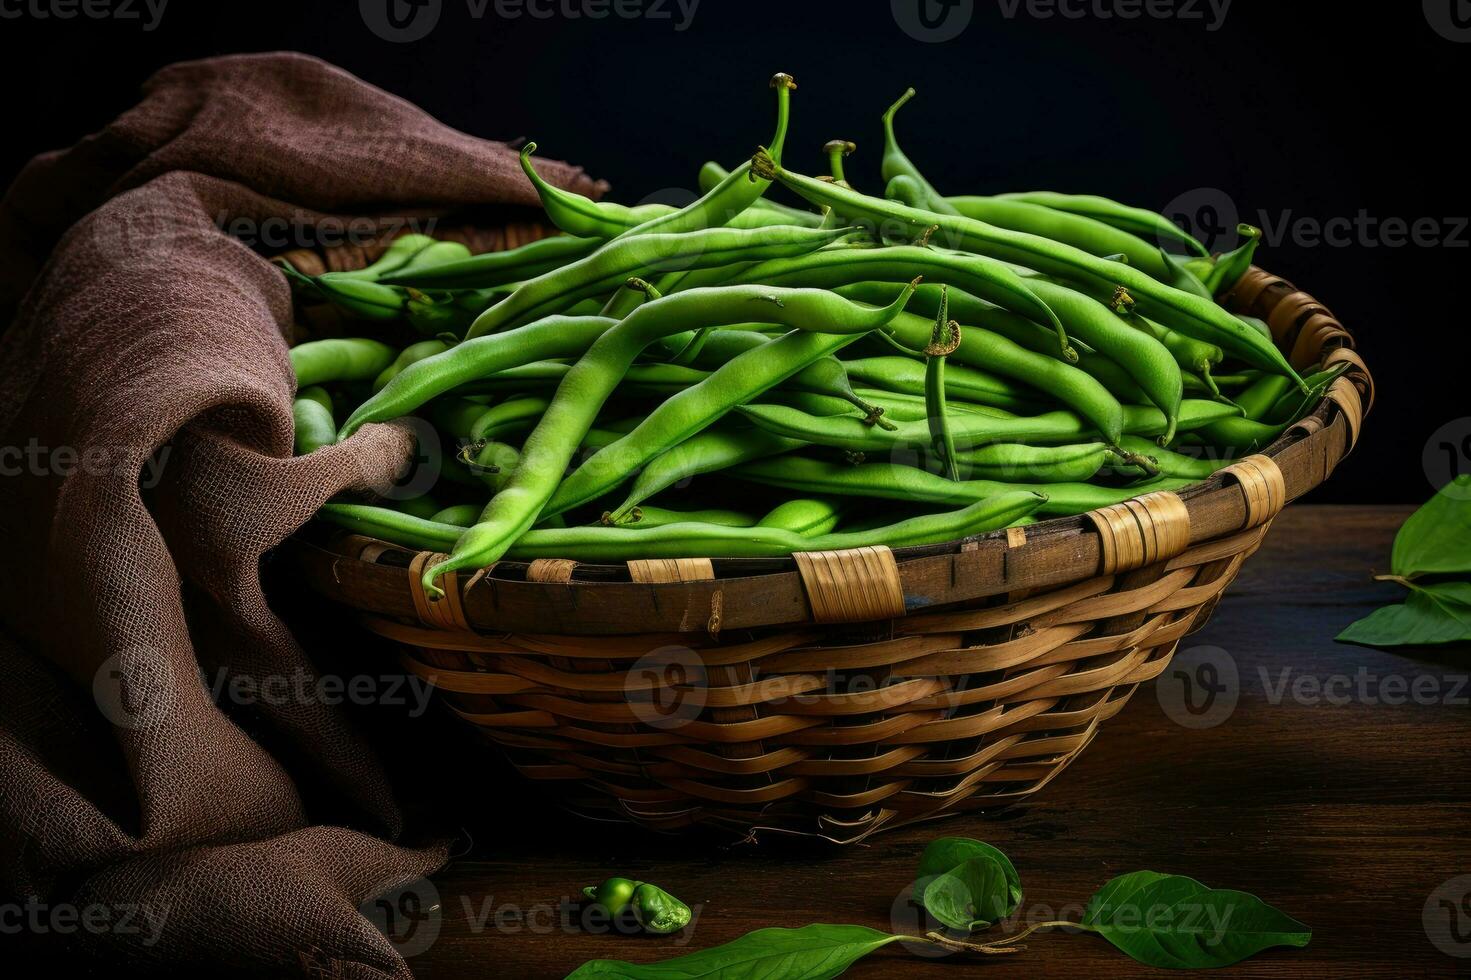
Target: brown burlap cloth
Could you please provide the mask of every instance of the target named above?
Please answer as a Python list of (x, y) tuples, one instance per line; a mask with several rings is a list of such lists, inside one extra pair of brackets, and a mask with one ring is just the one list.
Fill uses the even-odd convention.
[[(311, 677), (310, 660), (267, 604), (259, 579), (259, 560), (337, 492), (387, 482), (411, 450), (404, 429), (370, 425), (346, 444), (292, 459), (292, 375), (283, 338), (292, 310), (284, 277), (233, 231), (286, 227), (299, 245), (328, 217), (428, 214), (464, 205), (536, 202), (509, 148), (452, 131), (412, 106), (324, 63), (296, 54), (231, 57), (171, 66), (148, 81), (141, 104), (73, 148), (35, 158), (0, 201), (0, 422), (0, 812), (0, 903), (90, 911), (99, 927), (75, 929), (74, 941), (126, 965), (161, 966), (160, 972), (369, 977), (410, 975), (401, 957), (357, 910), (361, 902), (442, 865), (445, 842), (408, 848), (388, 779), (365, 740), (322, 698), (272, 699), (255, 705), (250, 736), (217, 706), (200, 677)], [(571, 166), (539, 161), (550, 180), (591, 194), (602, 189)], [(307, 812), (302, 796), (334, 800), (327, 817)]]

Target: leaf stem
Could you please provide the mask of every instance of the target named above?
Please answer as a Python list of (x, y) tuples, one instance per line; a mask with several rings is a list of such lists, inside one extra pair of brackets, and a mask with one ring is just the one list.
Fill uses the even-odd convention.
[(967, 952), (994, 955), (1014, 953), (1024, 950), (1025, 946), (1008, 946), (1004, 947), (993, 944), (981, 944), (967, 942), (950, 938), (937, 931), (927, 932), (924, 937), (905, 937), (919, 941), (927, 941), (946, 949), (956, 952)]
[[(994, 947), (1005, 947), (1021, 941), (1034, 932), (1045, 928), (1070, 927), (1087, 931), (1096, 931), (1091, 927), (1081, 923), (1064, 920), (1056, 920), (1033, 924), (1021, 932), (1003, 939), (997, 940), (990, 944)], [(1020, 949), (1024, 947), (1012, 947)]]

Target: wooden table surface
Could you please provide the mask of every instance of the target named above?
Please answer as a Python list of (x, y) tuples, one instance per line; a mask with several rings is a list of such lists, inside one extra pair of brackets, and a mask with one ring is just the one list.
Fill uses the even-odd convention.
[[(1208, 728), (1188, 728), (1175, 721), (1183, 682), (1173, 669), (1142, 689), (1073, 765), (1031, 800), (997, 816), (963, 816), (877, 836), (851, 849), (780, 840), (734, 845), (720, 839), (659, 837), (616, 825), (594, 824), (531, 804), (500, 770), (464, 764), (462, 742), (438, 746), (473, 805), (462, 855), (418, 889), (439, 904), (406, 949), (420, 978), (559, 977), (598, 956), (646, 962), (723, 943), (757, 927), (825, 922), (914, 928), (903, 897), (924, 844), (938, 835), (966, 835), (990, 841), (1009, 853), (1024, 880), (1023, 916), (1075, 918), (1090, 893), (1115, 874), (1147, 868), (1253, 892), (1314, 928), (1308, 949), (1271, 951), (1215, 975), (1345, 978), (1471, 975), (1471, 710), (1471, 651), (1464, 647), (1388, 653), (1334, 643), (1331, 637), (1351, 620), (1397, 597), (1398, 587), (1370, 580), (1385, 567), (1393, 533), (1409, 509), (1294, 506), (1283, 515), (1204, 629), (1183, 641), (1179, 653), (1194, 679), (1210, 678), (1196, 663), (1209, 663), (1228, 683)], [(988, 978), (1164, 975), (1128, 959), (1094, 935), (1039, 932), (1013, 957), (923, 959), (892, 946), (853, 966), (850, 977), (958, 977), (983, 966)], [(698, 910), (693, 926), (673, 937), (626, 936), (583, 928), (567, 904), (580, 887), (616, 873), (657, 882)], [(1442, 899), (1461, 907), (1454, 926)]]

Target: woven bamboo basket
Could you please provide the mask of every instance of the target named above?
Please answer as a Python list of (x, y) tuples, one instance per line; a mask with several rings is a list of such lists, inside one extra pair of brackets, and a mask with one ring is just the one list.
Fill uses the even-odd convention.
[[(600, 818), (613, 816), (663, 831), (706, 825), (742, 835), (774, 830), (854, 843), (881, 829), (962, 811), (1000, 808), (1037, 792), (1073, 761), (1140, 685), (1163, 672), (1181, 638), (1201, 627), (1284, 505), (1322, 483), (1354, 445), (1374, 394), (1372, 379), (1343, 325), (1321, 304), (1283, 279), (1254, 267), (1225, 301), (1235, 311), (1263, 318), (1295, 366), (1346, 361), (1350, 366), (1314, 410), (1270, 447), (1180, 491), (1154, 493), (1094, 512), (935, 546), (807, 554), (781, 560), (699, 559), (582, 564), (567, 560), (507, 561), (447, 583), (447, 599), (429, 604), (416, 583), (431, 555), (327, 528), (308, 527), (286, 546), (298, 570), (318, 593), (357, 611), (366, 628), (399, 644), (404, 668), (433, 684), (449, 707), (531, 779), (556, 785), (569, 808)], [(527, 226), (483, 236), (457, 236), (478, 247), (504, 247), (540, 234)], [(303, 268), (352, 267), (373, 256), (290, 256)]]

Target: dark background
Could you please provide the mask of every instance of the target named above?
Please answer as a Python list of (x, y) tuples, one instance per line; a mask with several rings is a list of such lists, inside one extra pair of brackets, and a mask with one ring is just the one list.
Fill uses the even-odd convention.
[[(689, 19), (672, 0), (620, 0), (646, 12), (633, 19), (579, 0), (532, 0), (552, 16), (505, 16), (492, 2), (478, 18), (466, 0), (439, 0), (439, 21), (422, 40), (394, 44), (370, 31), (359, 3), (218, 3), (171, 0), (152, 31), (140, 19), (41, 18), (27, 5), (52, 0), (3, 0), (0, 11), (0, 89), (6, 92), (7, 133), (0, 178), (8, 181), (32, 153), (71, 144), (133, 103), (143, 79), (167, 62), (232, 52), (295, 49), (322, 56), (470, 133), (494, 139), (535, 138), (546, 155), (572, 160), (611, 182), (620, 201), (688, 193), (703, 160), (739, 163), (771, 130), (767, 76), (780, 69), (799, 79), (788, 162), (808, 172), (824, 172), (819, 146), (837, 136), (860, 144), (849, 177), (862, 188), (878, 186), (879, 113), (908, 84), (921, 93), (899, 118), (906, 149), (936, 185), (953, 194), (1041, 188), (1099, 194), (1184, 215), (1203, 237), (1238, 216), (1269, 228), (1259, 262), (1314, 293), (1356, 332), (1380, 390), (1359, 449), (1314, 499), (1326, 502), (1417, 502), (1471, 460), (1471, 415), (1466, 396), (1466, 319), (1459, 293), (1471, 268), (1464, 98), (1471, 75), (1471, 26), (1453, 41), (1430, 22), (1471, 21), (1467, 0), (1374, 5), (1234, 0), (1221, 23), (1204, 1), (1178, 0), (1173, 18), (1098, 16), (1099, 0), (1070, 0), (1075, 17), (1035, 15), (1049, 7), (999, 0), (961, 0), (947, 11), (928, 0), (943, 29), (966, 23), (952, 40), (927, 44), (905, 32), (917, 1), (700, 0)], [(1427, 243), (1391, 245), (1378, 222), (1422, 223)], [(1313, 227), (1363, 214), (1377, 224), (1346, 228), (1339, 241), (1321, 242)], [(604, 19), (566, 16), (567, 7), (610, 11)], [(128, 0), (128, 12), (148, 18), (140, 0)]]

